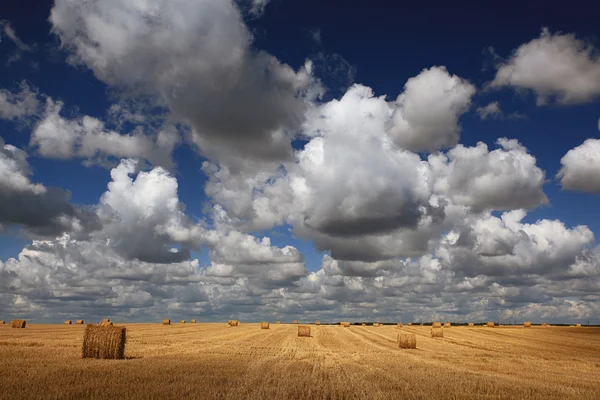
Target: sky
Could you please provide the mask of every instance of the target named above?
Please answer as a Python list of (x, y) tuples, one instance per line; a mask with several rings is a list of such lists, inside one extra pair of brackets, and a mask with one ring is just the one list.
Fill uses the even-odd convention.
[(480, 4), (421, 3), (408, 6), (391, 1), (199, 0), (7, 0), (0, 5), (0, 319), (24, 318), (32, 322), (59, 322), (68, 318), (155, 321), (165, 318), (207, 321), (311, 320), (454, 321), (600, 323), (600, 210), (600, 39), (590, 1), (567, 9), (539, 1), (490, 7)]

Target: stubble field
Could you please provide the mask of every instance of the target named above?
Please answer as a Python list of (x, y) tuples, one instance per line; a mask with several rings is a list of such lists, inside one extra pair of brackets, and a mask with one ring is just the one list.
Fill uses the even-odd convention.
[[(173, 399), (186, 398), (255, 399), (528, 399), (600, 399), (600, 328), (544, 327), (455, 327), (444, 329), (444, 339), (430, 339), (430, 328), (418, 326), (399, 328), (395, 326), (371, 327), (311, 326), (311, 338), (297, 337), (297, 325), (272, 323), (269, 330), (260, 330), (260, 324), (242, 324), (235, 328), (224, 324), (115, 324), (127, 327), (126, 360), (96, 360), (80, 358), (84, 325), (29, 325), (24, 329), (11, 329), (8, 325), (0, 326), (0, 399), (58, 398), (62, 399), (99, 398)], [(417, 335), (417, 350), (397, 349), (396, 337), (399, 332), (411, 332)]]

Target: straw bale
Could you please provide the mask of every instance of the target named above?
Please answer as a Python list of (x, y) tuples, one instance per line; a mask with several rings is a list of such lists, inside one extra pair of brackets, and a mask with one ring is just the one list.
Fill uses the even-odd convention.
[(416, 349), (416, 338), (415, 334), (409, 333), (401, 333), (403, 334), (398, 334), (397, 339), (399, 347), (399, 348), (406, 349)]
[(169, 319), (163, 319), (162, 321), (162, 325), (169, 325), (171, 324), (171, 320)]
[(298, 320), (293, 320), (293, 324), (298, 324)]
[(408, 326), (412, 326), (412, 322), (411, 324), (409, 321)]
[(84, 324), (84, 320), (76, 320), (76, 324), (78, 325), (82, 325)]
[(113, 326), (113, 322), (109, 321), (103, 321), (98, 325), (101, 326)]
[(574, 326), (578, 327), (582, 327), (583, 326), (579, 323)]
[(316, 325), (320, 325), (320, 323), (321, 325), (320, 320), (317, 320), (315, 324)]
[(397, 326), (401, 328), (403, 327), (403, 324), (402, 323), (398, 323)]
[(473, 327), (474, 325), (474, 323), (468, 323), (469, 328), (470, 327)]
[(26, 326), (26, 320), (12, 320), (11, 323), (11, 327), (14, 328), (25, 328)]
[(525, 321), (523, 325), (525, 326), (523, 327), (531, 327), (531, 322), (526, 321), (526, 323)]
[(487, 325), (487, 327), (495, 327), (495, 323), (493, 322), (488, 322)]
[(261, 322), (261, 329), (269, 329), (269, 322)]
[(64, 323), (66, 325), (71, 325), (72, 323), (72, 321), (70, 320), (65, 320)]
[(350, 322), (343, 322), (343, 327), (350, 327)]
[(181, 320), (180, 323), (185, 324), (186, 322), (186, 320)]
[(196, 322), (195, 318), (194, 320), (193, 318), (190, 322), (190, 323), (195, 324)]
[(444, 324), (444, 328), (449, 328), (451, 327), (451, 323), (449, 322), (445, 322)]
[(301, 337), (310, 337), (310, 327), (308, 326), (299, 325), (298, 328), (298, 336)]
[(441, 327), (432, 327), (431, 330), (431, 337), (434, 338), (443, 338), (444, 336), (444, 329)]
[(126, 339), (126, 327), (87, 325), (84, 334), (82, 350), (82, 358), (113, 359), (124, 359)]
[(440, 328), (442, 326), (440, 322), (432, 322), (432, 328)]

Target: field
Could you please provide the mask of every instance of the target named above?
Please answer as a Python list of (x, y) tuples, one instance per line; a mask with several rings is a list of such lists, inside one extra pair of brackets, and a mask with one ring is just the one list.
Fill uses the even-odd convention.
[[(84, 325), (29, 325), (24, 329), (11, 329), (8, 325), (0, 326), (0, 399), (65, 398), (126, 398), (149, 399), (211, 398), (226, 399), (495, 399), (600, 399), (600, 328), (548, 327), (503, 327), (495, 328), (473, 327), (454, 327), (444, 330), (444, 339), (430, 339), (429, 327), (418, 326), (399, 328), (395, 326), (371, 327), (311, 326), (311, 338), (297, 337), (297, 325), (271, 324), (270, 330), (260, 330), (260, 324), (242, 324), (238, 327), (230, 327), (225, 324), (124, 324), (127, 328), (126, 360), (93, 360), (80, 358)], [(396, 337), (400, 331), (416, 333), (417, 350), (397, 349)]]

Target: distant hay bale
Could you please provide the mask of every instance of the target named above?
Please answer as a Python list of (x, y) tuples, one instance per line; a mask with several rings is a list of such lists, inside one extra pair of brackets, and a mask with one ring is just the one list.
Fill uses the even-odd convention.
[(76, 324), (78, 325), (82, 325), (84, 324), (84, 320), (76, 320)]
[(171, 324), (171, 320), (169, 319), (163, 319), (162, 321), (162, 325), (169, 325)]
[(421, 322), (420, 326), (424, 326), (423, 322), (422, 324)]
[(190, 322), (190, 323), (195, 324), (196, 322), (195, 318), (194, 320), (193, 318)]
[(315, 324), (316, 325), (320, 325), (321, 324), (319, 320), (317, 320)]
[(350, 322), (343, 322), (343, 327), (350, 327)]
[(276, 324), (280, 324), (280, 321), (277, 321)]
[(440, 322), (432, 322), (432, 328), (440, 328), (442, 326)]
[(449, 328), (451, 327), (451, 323), (449, 322), (445, 322), (444, 324), (444, 328)]
[(399, 347), (399, 348), (404, 349), (416, 349), (416, 338), (415, 334), (411, 334), (403, 333), (402, 334), (398, 334), (397, 339)]
[(64, 323), (66, 325), (71, 325), (72, 323), (72, 321), (70, 320), (65, 320)]
[(373, 323), (373, 327), (378, 327), (381, 325), (378, 323)]
[(310, 337), (310, 327), (308, 326), (303, 326), (299, 325), (298, 328), (298, 337)]
[(109, 326), (113, 326), (113, 323), (110, 321), (103, 321), (98, 325), (102, 327)]
[(181, 320), (180, 323), (185, 324), (186, 322), (186, 320)]
[(11, 323), (11, 327), (14, 328), (25, 328), (26, 326), (26, 320), (12, 320)]
[(546, 327), (548, 325), (546, 323), (542, 323), (541, 325), (542, 327)]
[(5, 323), (5, 321), (0, 321), (0, 325), (4, 325)]
[(366, 323), (362, 323), (362, 326), (366, 326)]
[(491, 328), (495, 327), (495, 323), (493, 322), (488, 322), (487, 325), (487, 327), (493, 327)]
[(298, 324), (298, 320), (294, 320), (293, 323), (294, 324)]
[(581, 328), (579, 327), (581, 327), (583, 326), (579, 323), (574, 326)]
[(126, 339), (126, 327), (87, 325), (84, 334), (82, 350), (82, 358), (113, 359), (124, 359)]
[(432, 327), (431, 330), (431, 337), (434, 338), (443, 338), (444, 336), (444, 329), (441, 327)]
[(412, 322), (411, 324), (409, 321), (408, 326), (412, 326)]
[(106, 318), (107, 319), (103, 319), (101, 322), (101, 323), (104, 322), (111, 322), (110, 319)]
[(261, 329), (269, 329), (269, 322), (261, 322)]
[(474, 325), (474, 323), (468, 323), (469, 328), (470, 327), (473, 327)]
[(403, 324), (402, 323), (398, 323), (397, 326), (401, 328), (403, 327)]
[(526, 321), (526, 323), (525, 321), (523, 325), (525, 326), (523, 327), (531, 327), (531, 322)]
[(229, 319), (228, 324), (233, 327), (234, 326), (238, 326), (239, 324), (239, 320), (230, 320)]

